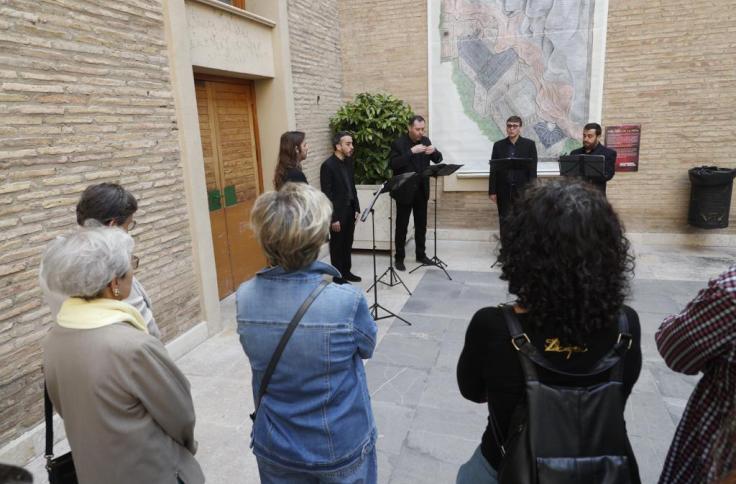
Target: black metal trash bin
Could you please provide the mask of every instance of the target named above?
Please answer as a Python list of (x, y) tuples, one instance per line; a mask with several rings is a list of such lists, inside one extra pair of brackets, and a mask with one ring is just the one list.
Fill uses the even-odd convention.
[(736, 175), (736, 170), (711, 166), (702, 166), (689, 169), (689, 176), (691, 183), (691, 190), (688, 217), (688, 223), (694, 227), (709, 229), (724, 228), (728, 226), (733, 183), (733, 179)]

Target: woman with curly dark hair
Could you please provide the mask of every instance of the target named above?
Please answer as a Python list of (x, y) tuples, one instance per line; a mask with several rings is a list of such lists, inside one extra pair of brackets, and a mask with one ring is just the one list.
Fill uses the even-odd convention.
[(308, 183), (302, 169), (301, 163), (306, 159), (308, 152), (308, 145), (305, 139), (305, 133), (298, 131), (288, 131), (283, 133), (280, 139), (280, 147), (274, 179), (274, 186), (275, 190), (279, 190), (286, 182), (297, 182)]
[[(630, 276), (633, 272), (633, 259), (620, 221), (605, 197), (593, 187), (580, 181), (556, 180), (530, 186), (515, 203), (501, 237), (501, 246), (498, 258), (502, 270), (501, 279), (508, 281), (508, 292), (516, 297), (511, 309), (531, 345), (551, 364), (568, 374), (560, 374), (535, 365), (540, 383), (554, 386), (585, 387), (608, 381), (610, 371), (601, 374), (577, 376), (587, 372), (616, 345), (619, 334), (618, 318), (620, 310), (627, 316), (631, 347), (624, 354), (621, 412), (641, 369), (640, 328), (637, 313), (624, 304)], [(488, 404), (489, 422), (480, 445), (470, 460), (460, 468), (457, 482), (496, 483), (503, 460), (502, 444), (507, 444), (514, 410), (526, 410), (525, 378), (519, 356), (504, 318), (504, 306), (483, 308), (474, 315), (467, 330), (464, 347), (458, 363), (457, 374), (460, 391), (465, 398), (475, 402)], [(638, 482), (638, 470), (627, 439), (624, 439), (631, 468), (631, 482)]]

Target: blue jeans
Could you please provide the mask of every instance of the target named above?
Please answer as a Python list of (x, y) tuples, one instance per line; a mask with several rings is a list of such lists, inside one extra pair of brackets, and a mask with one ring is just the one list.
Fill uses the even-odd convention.
[(478, 446), (469, 460), (459, 468), (457, 477), (456, 484), (498, 484), (497, 475), (497, 471), (490, 465), (481, 452), (480, 446)]
[(317, 471), (297, 470), (280, 466), (258, 456), (257, 460), (261, 484), (377, 484), (377, 459), (375, 445), (370, 452), (360, 459), (340, 469), (329, 471)]

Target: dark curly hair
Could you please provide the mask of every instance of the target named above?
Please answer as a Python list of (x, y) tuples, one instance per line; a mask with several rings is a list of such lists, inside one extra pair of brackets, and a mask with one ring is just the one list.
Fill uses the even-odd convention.
[(509, 292), (517, 297), (517, 304), (529, 311), (531, 322), (550, 331), (564, 343), (582, 344), (586, 336), (614, 323), (628, 291), (630, 277), (633, 273), (634, 261), (629, 252), (630, 244), (624, 234), (624, 228), (603, 193), (588, 183), (576, 180), (563, 179), (536, 183), (528, 187), (515, 203), (504, 225), (498, 259), (502, 269), (501, 279), (508, 281)]

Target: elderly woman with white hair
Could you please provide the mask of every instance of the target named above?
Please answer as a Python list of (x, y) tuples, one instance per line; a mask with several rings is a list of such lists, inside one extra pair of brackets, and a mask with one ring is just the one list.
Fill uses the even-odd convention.
[(330, 202), (323, 193), (304, 184), (287, 183), (277, 192), (266, 192), (256, 200), (251, 216), (254, 232), (271, 265), (240, 286), (237, 292), (237, 318), (240, 341), (251, 363), (253, 392), (256, 409), (251, 437), (262, 483), (320, 482), (343, 483), (375, 483), (377, 478), (375, 442), (376, 432), (362, 359), (371, 358), (375, 346), (377, 329), (362, 292), (352, 286), (330, 283), (325, 277), (341, 277), (335, 268), (316, 259), (328, 236), (332, 210)]
[(57, 321), (43, 343), (45, 379), (50, 399), (63, 420), (80, 483), (204, 483), (204, 476), (194, 457), (196, 445), (193, 434), (195, 419), (189, 383), (171, 359), (161, 342), (149, 335), (146, 323), (138, 310), (124, 301), (129, 297), (137, 259), (132, 255), (133, 239), (120, 228), (84, 228), (51, 242), (44, 255), (41, 276), (51, 290), (66, 296), (57, 316)]

